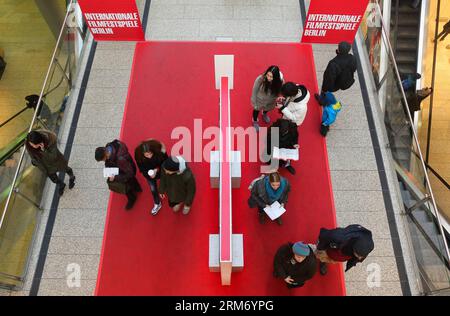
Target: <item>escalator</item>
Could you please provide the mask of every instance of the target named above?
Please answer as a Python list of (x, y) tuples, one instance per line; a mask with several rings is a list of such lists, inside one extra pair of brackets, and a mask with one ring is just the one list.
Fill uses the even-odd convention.
[(398, 173), (398, 182), (402, 198), (408, 219), (410, 230), (411, 241), (418, 267), (421, 276), (422, 286), (426, 289), (425, 293), (433, 293), (445, 290), (449, 291), (450, 275), (450, 267), (449, 260), (446, 256), (443, 240), (444, 237), (450, 245), (450, 239), (447, 231), (444, 229), (445, 236), (443, 237), (440, 231), (438, 223), (431, 209), (430, 200), (410, 181), (408, 176), (400, 175), (403, 173)]
[(417, 69), (417, 58), (418, 52), (421, 9), (420, 6), (414, 9), (410, 6), (411, 0), (392, 0), (391, 15), (391, 31), (390, 36), (398, 68), (401, 73), (416, 73)]

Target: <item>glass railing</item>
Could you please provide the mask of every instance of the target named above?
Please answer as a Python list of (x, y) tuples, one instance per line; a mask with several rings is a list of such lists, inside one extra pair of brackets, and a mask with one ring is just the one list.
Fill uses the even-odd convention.
[(360, 31), (364, 39), (364, 44), (372, 71), (374, 82), (378, 91), (378, 96), (384, 115), (384, 122), (392, 155), (403, 181), (409, 183), (404, 189), (410, 191), (402, 196), (408, 218), (408, 226), (411, 238), (411, 246), (414, 251), (419, 272), (422, 280), (424, 292), (428, 294), (450, 288), (449, 251), (444, 229), (447, 224), (448, 217), (443, 215), (448, 213), (450, 209), (450, 192), (448, 186), (433, 170), (424, 160), (423, 147), (419, 142), (413, 118), (417, 109), (413, 107), (410, 97), (405, 94), (401, 82), (405, 75), (399, 72), (394, 54), (386, 27), (390, 23), (383, 20), (380, 1), (372, 0), (370, 4)]
[[(8, 143), (3, 151), (5, 156), (1, 157), (0, 170), (1, 174), (0, 181), (0, 286), (19, 290), (22, 287), (27, 270), (30, 253), (34, 242), (35, 234), (41, 213), (40, 205), (46, 177), (39, 169), (32, 166), (30, 159), (23, 145), (14, 147)], [(16, 138), (12, 138), (12, 142), (23, 141), (24, 135), (31, 130), (37, 128), (43, 128), (54, 132), (58, 134), (66, 106), (70, 97), (73, 82), (77, 75), (80, 51), (80, 41), (75, 48), (75, 38), (82, 39), (82, 45), (85, 37), (77, 26), (67, 23), (69, 15), (73, 13), (71, 1), (58, 38), (37, 104), (40, 104), (34, 111), (34, 115), (29, 119), (25, 130), (17, 130)], [(7, 151), (8, 147), (15, 149)], [(13, 120), (7, 124), (12, 124)]]

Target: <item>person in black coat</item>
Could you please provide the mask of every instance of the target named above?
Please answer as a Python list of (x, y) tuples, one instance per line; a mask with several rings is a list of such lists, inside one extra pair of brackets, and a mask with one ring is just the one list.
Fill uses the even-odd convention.
[(371, 231), (360, 225), (354, 224), (344, 228), (326, 229), (321, 227), (316, 252), (316, 256), (320, 262), (320, 273), (324, 276), (327, 272), (327, 263), (347, 262), (345, 271), (347, 271), (359, 262), (363, 262), (368, 255), (374, 248), (374, 244)]
[[(299, 149), (298, 140), (299, 135), (298, 131), (297, 126), (294, 122), (284, 119), (279, 119), (272, 124), (268, 131), (267, 136), (267, 152), (270, 157), (273, 151), (273, 147), (283, 148), (290, 149)], [(285, 167), (291, 174), (295, 175), (295, 169), (291, 165), (290, 160), (285, 161), (280, 159), (279, 166)], [(278, 132), (279, 142), (278, 147), (276, 144), (272, 144), (272, 134)]]
[(105, 163), (105, 168), (119, 168), (119, 175), (108, 177), (107, 182), (108, 186), (111, 191), (122, 194), (126, 194), (128, 201), (125, 207), (126, 210), (132, 209), (137, 199), (137, 192), (142, 192), (142, 189), (136, 178), (136, 166), (130, 154), (129, 154), (127, 146), (122, 142), (117, 139), (105, 145), (105, 147), (97, 147), (95, 151), (95, 158), (97, 162), (104, 161)]
[(294, 244), (290, 242), (289, 243), (282, 245), (277, 252), (274, 259), (274, 277), (283, 279), (285, 281), (288, 288), (302, 287), (306, 281), (312, 278), (315, 274), (317, 270), (317, 262), (313, 251), (311, 247), (301, 242), (297, 242)]
[[(322, 84), (321, 93), (322, 94), (326, 92), (335, 92), (339, 90), (345, 90), (349, 88), (353, 85), (354, 81), (354, 73), (357, 68), (357, 63), (356, 59), (350, 52), (351, 48), (351, 44), (345, 41), (338, 44), (338, 48), (336, 51), (337, 56), (332, 59), (328, 64), (323, 76), (323, 80)], [(321, 96), (315, 93), (315, 97), (321, 104)]]
[(156, 215), (162, 206), (161, 199), (160, 200), (157, 184), (157, 180), (160, 179), (161, 171), (161, 166), (168, 157), (164, 145), (160, 142), (154, 139), (150, 139), (140, 143), (135, 150), (135, 160), (141, 173), (147, 181), (150, 187), (154, 202), (154, 206), (151, 211), (151, 215)]

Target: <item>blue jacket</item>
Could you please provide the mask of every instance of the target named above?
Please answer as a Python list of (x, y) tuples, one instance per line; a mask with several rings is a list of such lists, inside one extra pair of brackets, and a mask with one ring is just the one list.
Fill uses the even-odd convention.
[(325, 104), (323, 108), (322, 121), (322, 125), (329, 126), (334, 123), (335, 119), (336, 121), (337, 113), (341, 110), (341, 106), (340, 101), (339, 103), (331, 92), (326, 92), (322, 100)]

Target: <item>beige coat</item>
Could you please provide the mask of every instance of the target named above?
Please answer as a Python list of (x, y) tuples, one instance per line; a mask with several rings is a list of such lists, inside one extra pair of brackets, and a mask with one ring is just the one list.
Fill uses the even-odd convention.
[(252, 92), (251, 100), (254, 110), (260, 110), (269, 111), (274, 109), (276, 104), (277, 95), (271, 95), (270, 90), (266, 93), (263, 86), (263, 75), (259, 75), (255, 80)]

